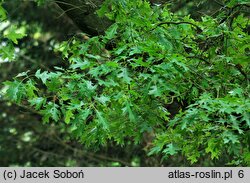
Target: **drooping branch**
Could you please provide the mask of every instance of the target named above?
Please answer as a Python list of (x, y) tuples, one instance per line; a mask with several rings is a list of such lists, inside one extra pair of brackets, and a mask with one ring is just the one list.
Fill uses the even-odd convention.
[(165, 24), (169, 25), (168, 24), (180, 25), (181, 24), (187, 24), (191, 25), (196, 28), (197, 28), (197, 30), (201, 32), (202, 30), (200, 27), (190, 22), (182, 21), (178, 22), (161, 22), (155, 25), (157, 26), (153, 28), (153, 30), (157, 28), (157, 27)]

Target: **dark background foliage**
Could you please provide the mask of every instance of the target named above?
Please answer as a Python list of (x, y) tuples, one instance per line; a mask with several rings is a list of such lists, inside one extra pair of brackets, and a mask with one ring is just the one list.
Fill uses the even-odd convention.
[[(147, 153), (151, 140), (150, 134), (146, 134), (143, 141), (138, 144), (132, 143), (131, 139), (126, 139), (124, 146), (118, 146), (110, 140), (105, 147), (87, 148), (82, 144), (70, 136), (70, 129), (65, 125), (58, 123), (53, 123), (45, 124), (41, 122), (42, 117), (38, 112), (21, 104), (15, 104), (1, 97), (0, 102), (0, 166), (191, 166), (190, 162), (182, 155), (176, 156), (171, 156), (167, 159), (162, 160), (162, 155), (147, 156)], [(19, 73), (29, 70), (33, 74), (39, 69), (54, 71), (54, 66), (65, 68), (69, 66), (68, 62), (62, 61), (61, 54), (54, 49), (60, 42), (69, 40), (74, 36), (84, 40), (83, 31), (90, 37), (103, 34), (107, 27), (113, 23), (106, 18), (101, 18), (96, 15), (95, 10), (99, 9), (103, 1), (99, 0), (87, 1), (89, 0), (60, 0), (56, 1), (39, 1), (35, 2), (29, 1), (5, 1), (3, 7), (7, 10), (10, 23), (25, 27), (27, 36), (20, 40), (16, 46), (19, 48), (16, 57), (15, 62), (10, 62), (0, 63), (0, 88), (4, 89), (3, 81), (10, 80)], [(198, 1), (194, 0), (178, 1), (157, 1), (151, 0), (151, 6), (162, 6), (167, 3), (171, 11), (178, 15), (183, 16), (190, 14), (193, 19), (198, 20), (204, 15), (217, 16), (224, 5), (224, 1)], [(227, 156), (223, 159), (213, 161), (205, 155), (195, 166), (224, 166), (229, 161)], [(179, 107), (177, 103), (168, 108), (173, 116), (177, 113)], [(243, 7), (242, 10), (248, 17), (247, 11), (247, 7)], [(246, 32), (248, 32), (249, 24)]]

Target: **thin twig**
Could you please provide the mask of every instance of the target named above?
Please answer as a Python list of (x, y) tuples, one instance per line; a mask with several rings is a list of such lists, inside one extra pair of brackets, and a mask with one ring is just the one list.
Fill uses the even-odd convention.
[(196, 56), (188, 56), (185, 58), (188, 58), (192, 59), (192, 58), (201, 60), (210, 65), (210, 64), (206, 59)]
[(200, 31), (202, 31), (202, 29), (198, 26), (190, 22), (183, 21), (177, 22), (172, 22), (168, 21), (166, 22), (161, 22), (157, 24), (156, 25), (152, 30), (156, 29), (157, 27), (165, 24), (175, 24), (173, 25), (187, 24), (191, 25), (195, 27)]

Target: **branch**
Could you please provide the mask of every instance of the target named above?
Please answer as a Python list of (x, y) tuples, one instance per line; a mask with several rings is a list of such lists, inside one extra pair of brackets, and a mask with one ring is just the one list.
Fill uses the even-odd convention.
[(177, 22), (173, 22), (167, 21), (169, 22), (162, 22), (157, 24), (152, 30), (156, 29), (157, 27), (162, 25), (169, 24), (179, 25), (182, 24), (188, 24), (193, 26), (199, 30), (197, 31), (200, 31), (201, 33), (202, 29), (200, 27), (190, 22), (183, 21)]
[(0, 95), (0, 102), (6, 102), (4, 103), (9, 102), (11, 102), (11, 104), (15, 105), (16, 106), (27, 111), (28, 112), (33, 113), (33, 114), (41, 116), (42, 114), (38, 111), (37, 111), (30, 107), (26, 106), (22, 104), (17, 104), (19, 103), (12, 102), (10, 100), (7, 100), (3, 98), (2, 100), (1, 96), (1, 92)]
[(198, 59), (205, 62), (206, 63), (210, 65), (210, 63), (205, 59), (198, 56), (187, 56), (187, 58), (194, 59), (192, 58), (197, 59)]
[(32, 108), (21, 104), (13, 103), (14, 105), (18, 106), (18, 107), (26, 110), (31, 113), (41, 116), (43, 115), (38, 111), (37, 111)]
[(82, 31), (88, 34), (93, 36), (101, 34), (103, 34), (106, 29), (110, 26), (112, 22), (106, 18), (105, 17), (101, 18), (97, 16), (95, 12), (101, 5), (103, 1), (104, 0), (97, 0), (93, 2), (92, 1), (76, 0), (56, 0), (55, 3), (59, 7), (63, 10), (63, 12), (59, 17), (65, 14), (66, 15), (70, 18), (75, 25)]
[[(231, 8), (230, 9), (230, 10), (225, 18), (224, 18), (218, 23), (221, 24), (227, 20), (228, 20), (229, 16), (230, 18), (236, 8), (240, 6), (244, 6), (248, 8), (250, 8), (250, 5), (246, 4), (238, 4), (236, 5)], [(229, 7), (225, 7), (228, 9), (229, 9)]]
[(245, 70), (244, 72), (242, 65), (238, 64), (236, 64), (235, 67), (245, 78), (247, 80), (248, 80), (248, 76), (246, 72), (245, 74)]

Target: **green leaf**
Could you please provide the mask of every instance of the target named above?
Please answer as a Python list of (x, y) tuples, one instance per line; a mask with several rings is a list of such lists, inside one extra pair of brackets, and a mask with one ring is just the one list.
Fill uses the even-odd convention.
[(125, 44), (125, 45), (119, 47), (115, 49), (114, 53), (117, 55), (119, 55), (125, 50), (129, 47)]
[(110, 61), (108, 62), (106, 62), (106, 64), (107, 66), (116, 68), (120, 65), (116, 62)]
[(172, 144), (168, 144), (167, 146), (168, 147), (164, 149), (163, 152), (164, 153), (168, 155), (175, 155), (178, 151), (179, 149), (176, 147), (171, 143)]
[(31, 71), (29, 69), (28, 71), (20, 73), (16, 76), (15, 75), (16, 78), (20, 77), (29, 76), (26, 74), (29, 74), (27, 73)]
[(68, 58), (69, 54), (69, 45), (67, 44), (70, 44), (66, 41), (64, 41), (64, 43), (63, 41), (57, 49), (56, 47), (56, 51), (58, 51), (62, 53), (63, 57), (64, 58)]
[(118, 26), (116, 23), (114, 24), (107, 29), (107, 31), (105, 31), (106, 35), (105, 37), (108, 39), (110, 39), (114, 38), (117, 33)]
[(24, 30), (19, 28), (19, 29), (15, 26), (10, 27), (12, 28), (7, 29), (4, 33), (4, 37), (9, 39), (15, 43), (16, 44), (18, 44), (18, 39), (20, 39), (26, 36), (25, 32), (24, 31)]
[(97, 14), (99, 17), (103, 17), (108, 11), (109, 13), (109, 8), (107, 3), (103, 3), (103, 4), (99, 10), (97, 10)]
[(225, 145), (226, 143), (230, 143), (230, 142), (234, 144), (237, 143), (239, 143), (238, 136), (233, 134), (233, 133), (229, 131), (226, 131), (222, 134)]
[(30, 99), (28, 100), (33, 107), (34, 105), (36, 110), (40, 110), (42, 106), (46, 103), (46, 98), (41, 97), (37, 97), (37, 98)]
[(43, 84), (46, 84), (46, 82), (50, 77), (49, 73), (47, 72), (49, 71), (45, 71), (41, 73), (41, 69), (37, 70), (39, 71), (36, 71), (35, 75), (37, 78), (42, 80)]
[(192, 153), (193, 154), (187, 156), (187, 159), (192, 162), (190, 163), (193, 164), (197, 162), (199, 157), (200, 157), (200, 156), (199, 152), (195, 151)]
[(250, 165), (250, 152), (246, 152), (245, 154), (244, 152), (244, 160), (247, 164), (248, 168)]
[(8, 88), (6, 92), (6, 95), (8, 99), (15, 102), (20, 103), (21, 99), (23, 95), (23, 92), (22, 83), (19, 82), (15, 80), (16, 81), (10, 82), (12, 81), (8, 81), (4, 82), (5, 86)]
[(162, 95), (161, 91), (159, 89), (155, 84), (154, 86), (149, 87), (151, 88), (151, 89), (148, 94), (151, 95), (155, 95), (153, 96), (158, 97)]
[(122, 68), (120, 73), (119, 73), (117, 77), (120, 78), (122, 78), (125, 83), (130, 84), (132, 80), (133, 79), (129, 77), (129, 74), (127, 68)]
[(122, 110), (124, 114), (128, 114), (129, 116), (130, 121), (135, 122), (136, 121), (136, 117), (134, 113), (131, 108), (133, 105), (132, 106), (131, 102), (127, 101), (125, 102), (125, 106), (126, 107), (122, 108)]
[(85, 121), (89, 116), (90, 114), (91, 116), (92, 112), (90, 109), (83, 109), (85, 110), (80, 110), (79, 115), (81, 120)]
[(129, 56), (132, 56), (133, 55), (142, 53), (142, 50), (137, 46), (130, 49), (132, 50), (129, 52)]
[(73, 62), (70, 66), (70, 68), (75, 69), (79, 68), (83, 70), (87, 68), (89, 68), (90, 64), (90, 62), (86, 59), (83, 61), (79, 59), (73, 59)]
[(8, 59), (8, 61), (12, 61), (14, 58), (14, 48), (13, 43), (9, 42), (8, 41), (7, 45), (3, 46), (0, 45), (0, 51), (1, 59)]
[(107, 105), (105, 104), (110, 101), (110, 97), (102, 95), (100, 97), (96, 97), (96, 100), (103, 104), (103, 105)]
[(38, 90), (35, 85), (34, 81), (30, 80), (28, 80), (26, 84), (25, 82), (24, 88), (25, 86), (25, 91), (28, 98), (31, 98), (36, 97), (35, 91), (37, 91)]
[[(189, 69), (185, 63), (184, 64), (182, 59), (185, 59), (183, 57), (179, 58), (177, 57), (175, 58), (170, 62), (172, 63), (176, 66), (178, 66), (182, 68), (183, 69), (185, 70), (183, 71), (189, 71)], [(175, 68), (178, 70), (179, 70), (177, 67)]]
[(233, 96), (237, 96), (241, 97), (243, 93), (243, 89), (241, 88), (236, 88), (236, 89), (229, 91), (229, 94)]
[(7, 18), (5, 9), (0, 5), (0, 20), (5, 20)]
[(41, 112), (43, 116), (43, 121), (45, 122), (49, 122), (50, 119), (52, 119), (57, 122), (59, 120), (60, 116), (60, 111), (58, 110), (59, 106), (57, 104), (50, 102), (46, 105), (46, 106), (44, 110), (41, 111)]
[(96, 110), (97, 120), (97, 121), (104, 130), (108, 130), (109, 126), (107, 121), (106, 120), (103, 116), (103, 113), (98, 111), (99, 110)]
[(248, 126), (249, 129), (250, 127), (250, 114), (249, 110), (245, 112), (244, 112), (242, 116), (242, 120), (240, 121), (245, 121)]
[(71, 102), (69, 106), (68, 107), (69, 110), (76, 110), (81, 111), (82, 110), (82, 106), (84, 105), (83, 101), (75, 100), (71, 98)]
[(46, 85), (49, 91), (56, 92), (60, 90), (62, 82), (61, 84), (61, 82), (59, 78), (55, 77), (51, 77), (51, 75), (49, 76), (50, 78), (50, 80), (46, 82)]
[(86, 85), (88, 90), (93, 91), (98, 87), (95, 85), (90, 81), (86, 81)]
[(205, 148), (206, 153), (211, 153), (211, 158), (214, 159), (214, 158), (218, 159), (219, 158), (220, 150), (219, 152), (218, 142), (216, 142), (217, 140), (213, 138), (208, 141), (208, 145), (206, 149)]
[(72, 111), (73, 110), (67, 110), (65, 114), (65, 123), (68, 124), (70, 123), (71, 119), (72, 117), (73, 119), (74, 115)]
[(160, 153), (162, 149), (162, 147), (160, 146), (156, 146), (152, 148), (151, 148), (150, 152), (148, 153), (148, 157), (149, 156)]

